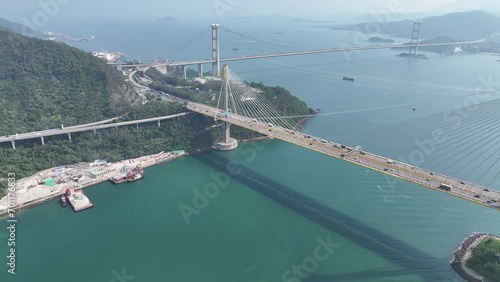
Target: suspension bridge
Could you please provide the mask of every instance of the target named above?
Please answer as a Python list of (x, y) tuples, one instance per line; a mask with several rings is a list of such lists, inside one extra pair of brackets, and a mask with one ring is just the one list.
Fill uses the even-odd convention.
[(398, 45), (394, 44), (390, 45), (357, 46), (309, 50), (303, 50), (274, 53), (221, 58), (220, 53), (220, 29), (258, 42), (285, 47), (290, 47), (283, 45), (258, 39), (227, 28), (222, 27), (218, 24), (213, 24), (168, 53), (167, 56), (175, 54), (190, 44), (194, 42), (206, 33), (211, 31), (212, 59), (181, 61), (168, 61), (129, 65), (123, 64), (119, 64), (119, 68), (124, 68), (131, 67), (135, 68), (140, 67), (154, 67), (167, 74), (171, 69), (178, 67), (182, 68), (183, 77), (187, 79), (187, 67), (193, 65), (197, 65), (198, 69), (198, 77), (203, 77), (203, 65), (208, 64), (212, 64), (212, 75), (220, 78), (221, 63), (279, 57), (284, 57), (316, 54), (360, 51), (367, 50), (392, 49), (409, 49), (408, 57), (419, 58), (419, 48), (428, 47), (449, 47), (467, 45), (476, 45), (484, 42), (486, 40), (465, 41), (442, 43), (434, 43), (420, 44), (420, 38), (422, 21), (415, 21), (412, 31), (411, 40), (409, 44)]

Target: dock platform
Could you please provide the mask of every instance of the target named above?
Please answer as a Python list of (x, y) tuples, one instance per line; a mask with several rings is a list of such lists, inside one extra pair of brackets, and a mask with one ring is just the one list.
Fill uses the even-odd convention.
[(75, 212), (77, 212), (93, 207), (93, 205), (89, 199), (84, 193), (81, 189), (69, 189), (69, 192), (66, 193), (66, 197)]

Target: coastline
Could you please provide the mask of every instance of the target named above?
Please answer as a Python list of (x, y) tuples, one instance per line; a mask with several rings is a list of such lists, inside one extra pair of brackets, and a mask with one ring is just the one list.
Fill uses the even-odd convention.
[[(16, 211), (27, 209), (31, 207), (45, 203), (61, 196), (65, 193), (66, 188), (76, 186), (80, 189), (87, 188), (107, 181), (116, 174), (120, 173), (119, 169), (125, 165), (134, 163), (134, 165), (141, 164), (144, 168), (169, 162), (184, 157), (212, 150), (209, 148), (202, 148), (190, 153), (183, 153), (175, 156), (172, 152), (141, 156), (137, 158), (122, 160), (118, 162), (108, 164), (103, 168), (112, 172), (82, 183), (68, 182), (57, 184), (52, 187), (48, 187), (42, 184), (37, 184), (37, 179), (41, 179), (50, 174), (55, 170), (62, 167), (66, 169), (79, 169), (84, 170), (88, 175), (92, 170), (92, 163), (82, 163), (51, 168), (41, 171), (22, 179), (16, 181), (16, 195), (17, 201), (14, 210)], [(9, 211), (8, 202), (8, 197), (6, 194), (0, 201), (0, 220), (6, 217)], [(264, 136), (242, 140), (239, 143), (249, 143), (264, 140), (273, 140), (273, 137)], [(67, 170), (62, 172), (69, 173)], [(307, 118), (302, 121), (307, 121)]]
[[(16, 211), (25, 209), (47, 202), (64, 194), (66, 189), (75, 186), (80, 189), (84, 189), (109, 180), (113, 176), (120, 173), (120, 169), (128, 164), (136, 165), (141, 164), (143, 168), (161, 164), (168, 162), (190, 155), (184, 152), (177, 154), (171, 152), (165, 153), (163, 152), (158, 154), (142, 156), (137, 158), (124, 160), (118, 162), (106, 164), (104, 167), (98, 167), (92, 166), (92, 163), (81, 163), (74, 165), (70, 165), (47, 169), (36, 173), (30, 176), (16, 181), (16, 206), (12, 209)], [(70, 181), (59, 183), (52, 186), (48, 186), (39, 183), (39, 179), (43, 179), (51, 174), (54, 175), (57, 173), (62, 174), (86, 173), (79, 182)], [(9, 210), (8, 203), (8, 197), (7, 195), (0, 199), (0, 219), (2, 219), (7, 215)], [(105, 173), (94, 178), (90, 178), (89, 174), (98, 169), (104, 169)], [(193, 154), (204, 151), (200, 149), (190, 154)]]
[(500, 240), (500, 238), (488, 233), (480, 232), (476, 232), (478, 233), (473, 233), (465, 238), (460, 245), (454, 252), (452, 260), (451, 259), (450, 264), (455, 271), (465, 280), (471, 282), (480, 282), (485, 281), (485, 278), (471, 269), (466, 265), (467, 260), (471, 257), (473, 249), (482, 242), (490, 238)]

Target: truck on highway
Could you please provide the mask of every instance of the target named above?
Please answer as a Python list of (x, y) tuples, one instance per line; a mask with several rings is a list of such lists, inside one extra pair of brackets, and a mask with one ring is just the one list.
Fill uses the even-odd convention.
[(450, 191), (452, 190), (452, 186), (447, 184), (441, 183), (439, 187), (439, 189), (446, 191)]

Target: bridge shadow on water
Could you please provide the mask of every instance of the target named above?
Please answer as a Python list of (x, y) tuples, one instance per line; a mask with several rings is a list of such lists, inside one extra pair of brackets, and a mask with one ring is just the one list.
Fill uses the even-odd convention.
[(238, 164), (237, 169), (228, 170), (228, 167), (233, 167), (235, 162), (217, 153), (211, 152), (192, 156), (219, 171), (224, 171), (231, 175), (233, 179), (270, 198), (288, 208), (332, 231), (337, 233), (382, 257), (400, 267), (399, 269), (381, 271), (377, 270), (348, 274), (335, 274), (323, 276), (311, 276), (308, 281), (346, 281), (354, 279), (360, 280), (405, 275), (417, 275), (428, 281), (445, 281), (453, 277), (449, 277), (450, 266), (447, 261), (438, 259), (404, 242), (359, 221), (346, 214), (298, 192), (263, 175), (247, 167)]

